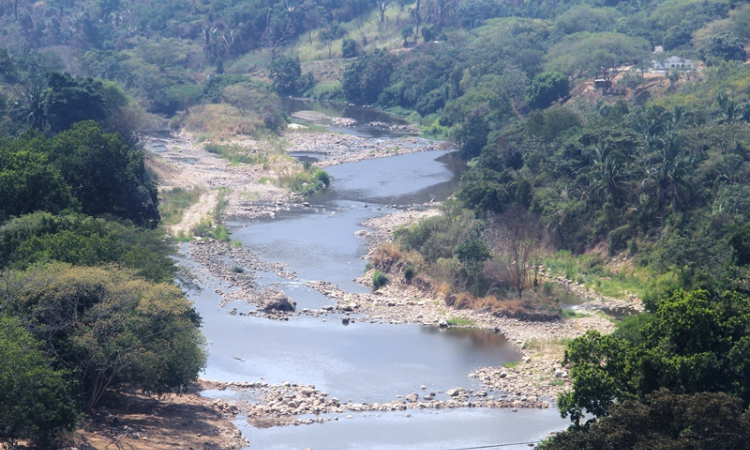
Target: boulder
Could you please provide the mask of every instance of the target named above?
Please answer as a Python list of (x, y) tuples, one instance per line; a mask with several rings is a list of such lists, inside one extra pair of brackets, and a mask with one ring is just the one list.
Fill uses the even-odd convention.
[(282, 293), (277, 293), (270, 298), (264, 301), (260, 306), (267, 311), (273, 310), (278, 311), (294, 312), (296, 309), (296, 303), (284, 294)]
[(463, 391), (463, 388), (458, 387), (460, 388), (449, 389), (446, 393), (448, 396), (453, 397), (460, 395)]

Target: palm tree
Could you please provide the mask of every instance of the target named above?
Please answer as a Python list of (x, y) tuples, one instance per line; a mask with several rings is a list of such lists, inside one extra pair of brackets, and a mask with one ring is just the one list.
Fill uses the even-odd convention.
[(16, 113), (21, 120), (25, 122), (30, 127), (38, 130), (44, 132), (48, 126), (46, 118), (45, 106), (48, 92), (45, 87), (38, 85), (33, 85), (23, 92), (23, 97), (21, 102), (17, 108)]

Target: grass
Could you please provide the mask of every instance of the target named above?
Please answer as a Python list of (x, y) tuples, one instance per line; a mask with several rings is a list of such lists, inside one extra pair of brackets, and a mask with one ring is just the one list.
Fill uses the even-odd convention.
[(542, 339), (534, 338), (525, 342), (527, 349), (536, 351), (563, 350), (569, 345), (572, 340), (571, 338), (564, 338)]
[(311, 194), (330, 185), (330, 176), (323, 170), (317, 168), (307, 161), (301, 166), (290, 166), (280, 173), (277, 180), (278, 184), (289, 188), (291, 191), (303, 194)]
[(253, 152), (237, 145), (225, 145), (210, 143), (205, 143), (204, 148), (207, 152), (215, 154), (223, 158), (228, 160), (233, 164), (239, 164), (260, 165), (267, 170), (270, 166), (271, 161), (269, 155), (265, 152)]
[(509, 362), (503, 363), (503, 367), (511, 369), (518, 367), (520, 364), (521, 366), (522, 361), (512, 361), (514, 362)]
[[(357, 42), (358, 52), (369, 51), (379, 48), (397, 49), (402, 47), (403, 39), (401, 35), (401, 29), (412, 20), (409, 11), (409, 6), (405, 5), (404, 10), (393, 4), (385, 13), (386, 20), (384, 24), (379, 24), (379, 11), (373, 11), (370, 15), (357, 18), (341, 25), (347, 32), (345, 38), (353, 39)], [(341, 45), (344, 38), (332, 41), (330, 57), (328, 45), (321, 39), (320, 35), (323, 30), (312, 33), (312, 44), (310, 44), (309, 36), (305, 34), (299, 37), (294, 46), (302, 62), (337, 59), (342, 59)], [(413, 46), (413, 37), (409, 44)]]
[(543, 260), (543, 265), (550, 269), (552, 276), (561, 276), (565, 278), (591, 287), (597, 292), (603, 295), (615, 298), (625, 298), (629, 294), (634, 294), (642, 298), (648, 291), (667, 285), (674, 277), (670, 274), (657, 277), (647, 268), (635, 266), (627, 261), (607, 264), (604, 257), (597, 255), (582, 255), (574, 256), (568, 251), (558, 251)]
[(252, 112), (242, 112), (238, 109), (228, 104), (207, 104), (190, 107), (190, 114), (182, 119), (182, 124), (187, 131), (214, 140), (221, 138), (226, 139), (244, 135), (248, 136), (259, 137), (268, 133), (261, 116)]
[(466, 327), (475, 326), (476, 324), (475, 320), (459, 317), (454, 317), (452, 318), (451, 318), (446, 321), (449, 325), (456, 326), (461, 326)]
[(170, 190), (164, 190), (159, 193), (159, 211), (164, 225), (176, 225), (182, 220), (182, 216), (185, 210), (197, 202), (203, 193), (200, 189), (187, 190), (177, 187)]
[(572, 319), (577, 318), (590, 317), (590, 314), (579, 312), (577, 310), (567, 309), (563, 309), (562, 312), (562, 316), (566, 318)]
[(341, 82), (337, 81), (326, 83), (322, 82), (316, 85), (311, 89), (305, 93), (305, 96), (310, 98), (322, 100), (343, 100), (345, 99)]

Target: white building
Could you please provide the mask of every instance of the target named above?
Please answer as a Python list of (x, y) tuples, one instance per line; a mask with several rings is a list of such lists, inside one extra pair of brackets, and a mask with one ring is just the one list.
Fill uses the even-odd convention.
[(676, 56), (671, 56), (663, 60), (652, 60), (652, 72), (663, 72), (673, 70), (695, 70), (696, 66), (694, 62), (688, 59), (683, 58)]

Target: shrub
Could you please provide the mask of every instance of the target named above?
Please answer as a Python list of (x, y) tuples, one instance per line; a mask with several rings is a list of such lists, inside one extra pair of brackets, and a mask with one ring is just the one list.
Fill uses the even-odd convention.
[(416, 272), (415, 268), (411, 263), (407, 263), (403, 270), (404, 276), (407, 282), (410, 282), (413, 278)]
[(377, 270), (376, 269), (372, 276), (373, 287), (375, 291), (384, 286), (388, 283), (388, 279), (386, 275)]

